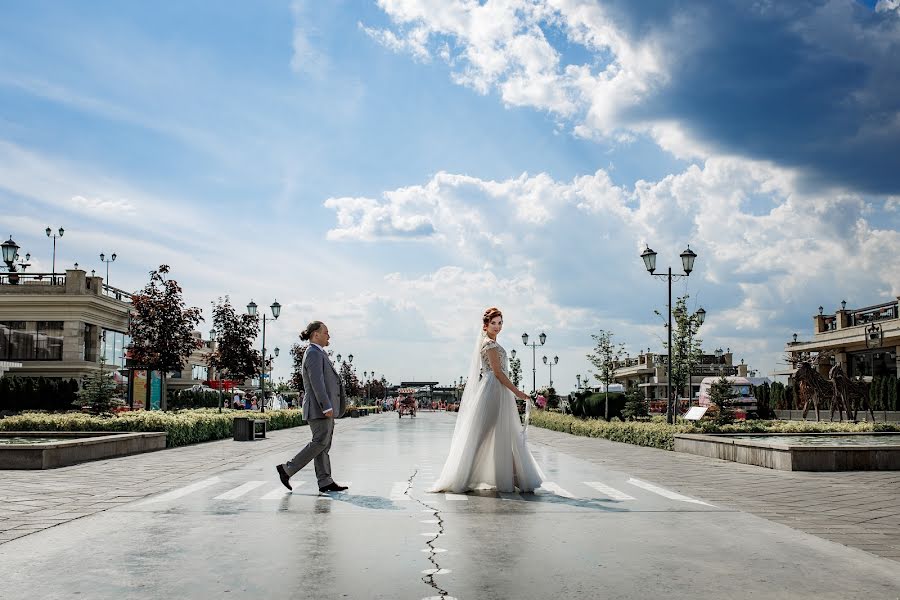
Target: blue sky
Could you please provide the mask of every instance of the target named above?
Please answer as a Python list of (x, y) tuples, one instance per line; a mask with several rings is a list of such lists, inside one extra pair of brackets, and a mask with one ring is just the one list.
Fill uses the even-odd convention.
[[(109, 283), (130, 290), (141, 287), (150, 268), (168, 262), (191, 303), (204, 309), (217, 297), (228, 293), (236, 304), (281, 302), (286, 308), (269, 334), (284, 350), (310, 318), (329, 322), (337, 351), (354, 352), (360, 371), (374, 369), (390, 378), (448, 381), (462, 373), (481, 310), (492, 304), (504, 308), (512, 347), (522, 331), (548, 333), (548, 353), (561, 356), (553, 378), (564, 389), (585, 371), (591, 333), (608, 328), (632, 350), (660, 347), (664, 332), (652, 310), (664, 308), (665, 288), (645, 274), (637, 255), (646, 242), (659, 252), (661, 264), (674, 263), (688, 242), (699, 254), (695, 275), (675, 287), (708, 311), (705, 345), (729, 347), (764, 374), (773, 371), (792, 332), (808, 338), (816, 306), (877, 304), (900, 294), (899, 268), (879, 263), (879, 253), (900, 251), (900, 84), (900, 16), (896, 2), (812, 1), (780, 6), (723, 3), (540, 2), (476, 3), (429, 0), (371, 2), (190, 2), (159, 5), (137, 2), (15, 3), (5, 7), (0, 34), (0, 200), (11, 233), (40, 270), (49, 270), (51, 244), (42, 233), (46, 225), (66, 227), (56, 262), (100, 269), (99, 252), (118, 252)], [(288, 374), (288, 360), (279, 360), (275, 376)]]

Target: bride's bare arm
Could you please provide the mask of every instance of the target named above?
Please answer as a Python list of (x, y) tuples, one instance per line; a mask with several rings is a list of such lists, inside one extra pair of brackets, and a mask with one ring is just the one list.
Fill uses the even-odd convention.
[(500, 360), (498, 350), (495, 348), (488, 348), (487, 353), (490, 366), (495, 376), (501, 383), (503, 385), (513, 392), (515, 396), (523, 400), (529, 397), (527, 394), (519, 390), (510, 380), (500, 367)]

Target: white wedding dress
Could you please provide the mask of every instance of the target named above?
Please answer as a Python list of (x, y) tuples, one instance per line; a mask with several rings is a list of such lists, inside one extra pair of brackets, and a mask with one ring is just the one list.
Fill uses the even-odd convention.
[(439, 478), (428, 491), (461, 493), (478, 489), (495, 489), (501, 492), (514, 492), (516, 487), (523, 492), (531, 492), (542, 484), (543, 474), (528, 448), (526, 435), (527, 423), (523, 426), (520, 421), (514, 394), (498, 380), (490, 366), (487, 353), (491, 349), (498, 350), (502, 372), (508, 374), (508, 362), (505, 350), (495, 341), (482, 334), (479, 338), (468, 381), (461, 403), (451, 443), (450, 451)]

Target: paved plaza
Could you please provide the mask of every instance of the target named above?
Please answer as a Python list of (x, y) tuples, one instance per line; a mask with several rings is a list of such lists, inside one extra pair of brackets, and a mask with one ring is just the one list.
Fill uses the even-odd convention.
[(269, 438), (250, 443), (222, 441), (40, 472), (0, 471), (0, 561), (4, 566), (0, 598), (21, 598), (509, 598), (900, 598), (900, 473), (789, 473), (530, 428), (528, 436), (548, 482), (538, 494), (429, 494), (425, 490), (440, 471), (456, 415), (421, 411), (416, 419), (398, 419), (394, 413), (337, 422), (332, 459), (336, 481), (350, 484), (349, 493), (319, 495), (311, 467), (295, 476), (293, 494), (280, 486), (273, 467), (310, 439), (308, 427), (272, 432)]

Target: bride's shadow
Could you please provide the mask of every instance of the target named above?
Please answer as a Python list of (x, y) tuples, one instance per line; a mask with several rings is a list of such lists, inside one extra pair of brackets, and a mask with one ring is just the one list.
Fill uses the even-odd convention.
[(606, 512), (631, 512), (626, 508), (615, 506), (621, 501), (609, 499), (577, 498), (571, 498), (546, 492), (539, 493), (520, 493), (521, 501), (517, 498), (512, 502), (522, 502), (560, 505)]

